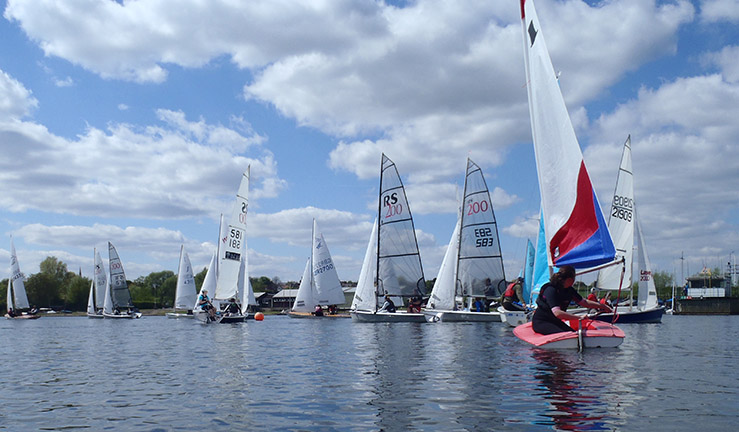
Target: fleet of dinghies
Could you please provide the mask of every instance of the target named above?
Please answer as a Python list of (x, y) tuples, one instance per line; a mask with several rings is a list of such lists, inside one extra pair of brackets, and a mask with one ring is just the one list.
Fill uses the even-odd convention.
[[(480, 167), (468, 158), (465, 176), (463, 200), (457, 223), (423, 314), (428, 322), (457, 322), (474, 321), (501, 322), (500, 312), (484, 310), (493, 297), (498, 297), (506, 281), (496, 221), (488, 188)], [(477, 305), (485, 306), (479, 310), (473, 306), (473, 300), (477, 300)], [(465, 306), (459, 307), (456, 300), (459, 296)]]
[[(506, 284), (497, 224), (487, 183), (479, 166), (468, 158), (461, 209), (431, 293), (423, 310), (415, 309), (427, 293), (414, 225), (403, 182), (393, 161), (382, 153), (377, 215), (373, 225), (349, 314), (354, 322), (390, 322), (503, 321), (514, 327), (515, 336), (537, 347), (558, 348), (614, 347), (621, 344), (625, 334), (611, 322), (659, 322), (665, 309), (658, 306), (648, 258), (634, 202), (630, 139), (625, 142), (609, 218), (606, 224), (561, 93), (532, 0), (521, 0), (525, 68), (532, 133), (541, 198), (539, 229), (536, 247), (528, 240), (522, 278), (524, 311), (474, 310), (473, 299), (486, 304), (500, 295)], [(241, 180), (232, 212), (220, 222), (218, 244), (207, 269), (200, 293), (196, 292), (193, 270), (183, 244), (180, 253), (175, 299), (170, 318), (195, 317), (198, 322), (238, 323), (251, 316), (246, 309), (256, 304), (249, 280), (246, 236), (250, 172), (248, 167)], [(534, 333), (530, 319), (539, 291), (557, 268), (568, 264), (581, 272), (598, 271), (597, 289), (620, 292), (631, 287), (631, 271), (635, 267), (639, 276), (639, 295), (636, 307), (570, 323), (574, 331), (546, 335)], [(310, 253), (290, 317), (315, 317), (315, 308), (344, 304), (344, 295), (328, 246), (314, 218)], [(142, 315), (133, 305), (120, 257), (109, 241), (109, 275), (98, 252), (94, 249), (94, 277), (89, 290), (87, 314), (90, 318), (138, 318)], [(8, 318), (38, 318), (28, 312), (29, 305), (11, 236), (11, 275), (7, 293)], [(206, 291), (213, 294), (214, 316), (198, 304)]]
[[(614, 262), (616, 251), (585, 165), (550, 58), (532, 0), (521, 0), (521, 10), (526, 78), (530, 115), (542, 206), (542, 218), (549, 271), (556, 266), (570, 265), (578, 269), (593, 269), (601, 265)], [(558, 348), (613, 347), (622, 344), (624, 332), (614, 325), (599, 321), (579, 320), (572, 331), (543, 335), (534, 332), (530, 322), (517, 326), (513, 333), (521, 339), (536, 346)]]
[(288, 315), (294, 318), (332, 317), (349, 318), (349, 314), (328, 313), (315, 314), (316, 308), (333, 307), (344, 303), (345, 299), (342, 287), (328, 247), (321, 232), (317, 229), (317, 222), (313, 218), (311, 253), (309, 257), (299, 286), (294, 305)]

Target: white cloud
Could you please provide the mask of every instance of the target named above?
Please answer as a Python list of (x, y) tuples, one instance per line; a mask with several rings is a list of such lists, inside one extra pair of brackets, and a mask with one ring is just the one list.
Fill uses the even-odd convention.
[(0, 69), (0, 118), (19, 119), (29, 115), (32, 109), (35, 109), (38, 105), (38, 101), (33, 97), (31, 92), (27, 89), (19, 82)]
[(707, 54), (703, 56), (703, 62), (709, 65), (714, 65), (718, 67), (724, 79), (730, 83), (735, 83), (739, 82), (739, 45), (725, 46), (721, 51)]
[(703, 0), (700, 7), (701, 11), (701, 18), (703, 21), (710, 22), (727, 21), (733, 23), (739, 22), (739, 3), (735, 0)]

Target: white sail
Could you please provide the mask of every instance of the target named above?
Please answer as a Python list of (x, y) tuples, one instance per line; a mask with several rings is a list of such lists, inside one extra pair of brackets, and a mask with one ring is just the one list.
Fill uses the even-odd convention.
[(458, 261), (457, 266), (457, 280), (460, 285), (460, 295), (474, 297), (498, 297), (501, 293), (499, 288), (505, 284), (505, 276), (496, 220), (488, 189), (481, 168), (468, 158), (467, 162), (461, 219)]
[(638, 310), (652, 309), (658, 307), (658, 299), (656, 291), (656, 287), (654, 282), (651, 268), (639, 220), (637, 218), (636, 223), (636, 236), (638, 243), (638, 253), (637, 270), (639, 275), (638, 290)]
[(583, 159), (581, 150), (574, 131), (545, 42), (532, 0), (521, 0), (521, 7), (524, 53), (530, 116), (544, 220), (548, 266), (572, 265), (576, 268), (588, 268), (612, 261), (615, 255), (615, 249)]
[(107, 283), (104, 295), (104, 300), (103, 313), (109, 315), (113, 313), (113, 300), (111, 294), (111, 286)]
[(87, 314), (94, 315), (96, 312), (96, 310), (94, 298), (95, 291), (94, 290), (94, 281), (91, 281), (91, 284), (88, 299), (87, 310)]
[(345, 303), (345, 299), (339, 278), (328, 247), (325, 241), (322, 233), (318, 231), (317, 224), (314, 218), (313, 222), (312, 251), (312, 280), (315, 287), (315, 299), (319, 305), (337, 305)]
[(248, 305), (256, 306), (257, 304), (249, 276), (247, 260), (246, 253), (242, 259), (240, 271), (238, 290), (239, 294), (239, 301), (244, 312), (245, 312)]
[(110, 241), (108, 242), (109, 248), (110, 287), (113, 308), (126, 308), (133, 307), (132, 299), (130, 294), (121, 260), (115, 248)]
[(239, 279), (242, 257), (246, 252), (246, 235), (249, 179), (249, 167), (242, 177), (232, 212), (227, 221), (226, 235), (220, 239), (221, 243), (219, 254), (219, 261), (217, 283), (214, 299), (219, 300), (226, 300), (236, 296), (238, 291)]
[(6, 293), (6, 303), (8, 311), (13, 308), (12, 307), (12, 292), (11, 279), (8, 279), (8, 285)]
[(12, 237), (11, 238), (11, 277), (13, 298), (8, 300), (8, 308), (12, 303), (14, 311), (15, 310), (29, 309), (30, 307), (27, 297), (24, 282), (24, 276), (21, 272)]
[(197, 301), (197, 295), (193, 271), (189, 257), (183, 246), (181, 248), (174, 306), (175, 309), (192, 309), (192, 305)]
[(312, 312), (316, 305), (314, 298), (313, 287), (311, 275), (311, 259), (309, 258), (306, 263), (294, 304), (291, 311), (298, 312)]
[(459, 243), (459, 236), (461, 221), (462, 220), (458, 218), (435, 282), (426, 306), (427, 309), (444, 310), (455, 310), (456, 277), (457, 271), (456, 267)]
[(99, 309), (104, 307), (105, 296), (108, 286), (107, 275), (103, 261), (98, 251), (95, 248), (94, 253), (94, 277), (93, 281), (95, 286), (95, 307)]
[(376, 267), (377, 261), (376, 257), (377, 245), (378, 223), (376, 218), (374, 222), (360, 273), (358, 279), (357, 285), (351, 307), (352, 310), (357, 310), (374, 311), (377, 306), (375, 292), (375, 287)]
[(377, 281), (377, 296), (389, 295), (402, 297), (423, 296), (426, 292), (426, 288), (414, 226), (404, 187), (395, 165), (384, 153), (382, 156), (378, 210)]
[[(202, 294), (203, 290), (207, 290), (211, 295), (215, 292), (216, 284), (216, 280), (217, 254), (214, 254), (211, 259), (198, 296)], [(198, 301), (197, 298), (193, 305), (193, 310)]]
[(624, 146), (608, 220), (608, 228), (611, 233), (616, 251), (616, 257), (624, 257), (626, 270), (621, 284), (622, 267), (618, 266), (607, 267), (599, 271), (596, 287), (601, 290), (608, 290), (631, 289), (631, 272), (633, 260), (634, 234), (635, 217), (634, 212), (634, 191), (630, 142), (630, 135), (624, 144)]

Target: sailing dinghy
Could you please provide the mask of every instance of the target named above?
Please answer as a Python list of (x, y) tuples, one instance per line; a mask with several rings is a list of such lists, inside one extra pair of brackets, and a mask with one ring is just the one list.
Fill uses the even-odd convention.
[(12, 236), (11, 238), (11, 264), (10, 268), (11, 272), (11, 276), (8, 281), (7, 294), (7, 312), (4, 316), (9, 319), (36, 319), (41, 316), (30, 312), (30, 306), (28, 301), (24, 284), (24, 276), (20, 269)]
[(94, 248), (94, 269), (93, 280), (91, 284), (90, 292), (88, 300), (87, 315), (90, 318), (104, 318), (104, 306), (105, 294), (108, 284), (106, 271), (100, 255), (98, 251)]
[(109, 265), (110, 283), (105, 296), (103, 316), (107, 319), (133, 319), (140, 318), (142, 315), (133, 304), (121, 260), (114, 245), (108, 241), (109, 253)]
[[(419, 300), (427, 293), (414, 226), (404, 187), (394, 163), (382, 153), (377, 224), (366, 253), (351, 312), (352, 320), (358, 322), (425, 322), (424, 314), (419, 312), (406, 312), (403, 302), (405, 298)], [(386, 295), (393, 299), (397, 312), (389, 312), (380, 308)]]
[[(250, 166), (243, 174), (236, 196), (236, 201), (230, 216), (225, 224), (222, 216), (216, 259), (211, 261), (201, 291), (205, 288), (213, 295), (212, 302), (217, 311), (217, 323), (243, 323), (247, 317), (254, 317), (247, 312), (248, 306), (256, 306), (256, 301), (249, 281), (246, 234), (248, 207), (248, 193), (250, 178)], [(192, 312), (198, 321), (205, 323), (212, 322), (208, 313), (197, 306)], [(231, 299), (235, 301), (237, 310), (231, 311), (227, 310), (232, 302)]]
[[(521, 9), (527, 89), (534, 147), (540, 189), (547, 261), (550, 271), (555, 266), (570, 265), (577, 269), (592, 269), (604, 264), (614, 262), (615, 248), (595, 192), (591, 183), (545, 42), (532, 0), (521, 0)], [(573, 331), (543, 335), (533, 332), (530, 322), (514, 328), (514, 335), (535, 346), (557, 348), (576, 348), (618, 346), (623, 342), (624, 332), (612, 325), (601, 321), (593, 324), (588, 321)]]
[[(423, 311), (428, 322), (501, 322), (501, 316), (499, 311), (474, 311), (472, 306), (474, 298), (486, 305), (501, 294), (501, 288), (506, 282), (496, 220), (488, 188), (480, 167), (468, 158), (466, 168), (462, 209), (427, 304)], [(457, 307), (456, 300), (457, 295), (467, 300), (467, 307), (461, 310)]]
[[(175, 299), (172, 312), (166, 313), (167, 318), (193, 318), (192, 310), (195, 304), (197, 297), (196, 289), (193, 271), (188, 254), (184, 249), (184, 244), (181, 247), (176, 288), (175, 295)], [(186, 312), (176, 312), (183, 309)]]
[[(637, 214), (634, 193), (631, 153), (631, 139), (629, 135), (624, 145), (608, 222), (608, 226), (614, 240), (617, 254), (624, 257), (626, 270), (625, 274), (621, 276), (620, 268), (610, 267), (599, 270), (596, 286), (599, 291), (614, 291), (629, 290), (631, 301), (629, 306), (624, 308), (616, 307), (614, 313), (601, 314), (596, 318), (602, 321), (624, 323), (660, 323), (664, 312), (664, 307), (658, 305), (656, 290), (651, 274), (651, 270)], [(638, 304), (633, 307), (632, 273), (635, 268), (639, 276)], [(634, 261), (633, 249), (636, 245), (638, 260)]]
[(308, 259), (298, 290), (293, 308), (287, 315), (293, 318), (314, 318), (318, 317), (349, 318), (350, 314), (331, 314), (325, 311), (323, 315), (314, 315), (316, 306), (334, 306), (345, 303), (344, 293), (328, 248), (322, 233), (318, 231), (317, 224), (314, 218), (312, 226), (312, 238), (311, 255)]

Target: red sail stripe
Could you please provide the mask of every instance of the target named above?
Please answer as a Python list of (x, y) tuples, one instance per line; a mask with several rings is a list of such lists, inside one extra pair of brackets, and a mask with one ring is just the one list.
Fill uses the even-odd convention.
[[(555, 233), (550, 243), (550, 253), (552, 256), (552, 262), (556, 264), (556, 259), (565, 255), (570, 251), (586, 241), (598, 230), (598, 224), (595, 211), (592, 186), (584, 163), (582, 161), (578, 176), (577, 187), (577, 196), (575, 205), (571, 215), (565, 224)], [(554, 253), (559, 247), (559, 254), (555, 258)]]

